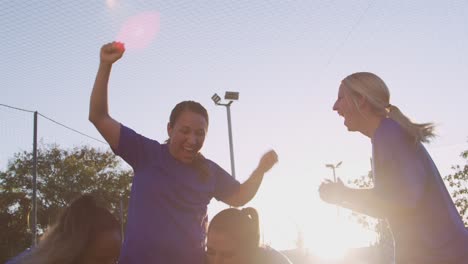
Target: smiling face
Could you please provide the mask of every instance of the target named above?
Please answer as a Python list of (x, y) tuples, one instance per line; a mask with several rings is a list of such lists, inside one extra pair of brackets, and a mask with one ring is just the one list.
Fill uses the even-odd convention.
[(174, 158), (184, 163), (192, 163), (198, 153), (202, 147), (204, 142), (208, 127), (208, 123), (204, 116), (188, 110), (185, 110), (178, 116), (173, 125), (169, 123), (167, 128), (169, 137), (169, 151)]
[(358, 108), (359, 102), (352, 97), (351, 93), (347, 87), (342, 83), (339, 88), (338, 97), (336, 101), (333, 106), (333, 110), (337, 112), (340, 116), (344, 117), (344, 124), (348, 129), (348, 131), (359, 131), (359, 127), (362, 119), (362, 114)]

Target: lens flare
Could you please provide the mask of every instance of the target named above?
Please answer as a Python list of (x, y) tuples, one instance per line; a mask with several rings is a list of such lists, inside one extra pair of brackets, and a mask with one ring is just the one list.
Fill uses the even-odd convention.
[(134, 16), (130, 17), (123, 25), (119, 33), (116, 38), (117, 41), (124, 43), (127, 50), (142, 50), (148, 47), (154, 39), (159, 31), (160, 25), (160, 17), (158, 12), (145, 12)]
[(113, 9), (117, 7), (118, 3), (117, 0), (106, 0), (106, 5), (109, 9)]

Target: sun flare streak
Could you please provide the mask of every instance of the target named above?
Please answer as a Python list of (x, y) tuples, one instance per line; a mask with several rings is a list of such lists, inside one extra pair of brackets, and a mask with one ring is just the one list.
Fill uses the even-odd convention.
[(123, 25), (121, 29), (116, 38), (116, 40), (125, 44), (127, 50), (142, 50), (148, 47), (154, 39), (159, 31), (160, 27), (160, 17), (158, 12), (144, 12), (137, 15), (130, 17)]

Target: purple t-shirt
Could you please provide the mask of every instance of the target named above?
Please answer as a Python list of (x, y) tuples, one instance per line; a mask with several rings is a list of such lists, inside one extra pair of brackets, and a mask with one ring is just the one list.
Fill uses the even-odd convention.
[(368, 201), (375, 207), (371, 209), (377, 215), (383, 216), (388, 221), (394, 237), (397, 263), (400, 259), (404, 263), (423, 263), (427, 264), (438, 263), (468, 263), (468, 232), (434, 163), (423, 145), (411, 139), (401, 126), (392, 119), (383, 119), (372, 140), (373, 149), (374, 201)]
[(161, 144), (136, 133), (127, 127), (121, 125), (119, 146), (114, 152), (124, 159), (132, 167), (134, 171), (124, 244), (121, 253), (119, 264), (187, 263), (203, 263), (207, 220), (207, 206), (213, 197), (219, 200), (223, 200), (239, 190), (240, 184), (224, 170), (214, 162), (206, 160), (210, 174), (208, 180), (201, 180), (199, 173), (196, 169), (175, 159), (169, 152), (167, 144)]

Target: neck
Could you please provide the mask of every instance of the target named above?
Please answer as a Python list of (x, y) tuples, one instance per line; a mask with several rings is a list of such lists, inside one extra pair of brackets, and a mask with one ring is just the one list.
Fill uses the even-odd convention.
[(360, 132), (366, 136), (372, 139), (374, 135), (376, 130), (380, 125), (381, 121), (386, 117), (384, 117), (373, 115), (369, 115), (366, 119), (366, 124)]

